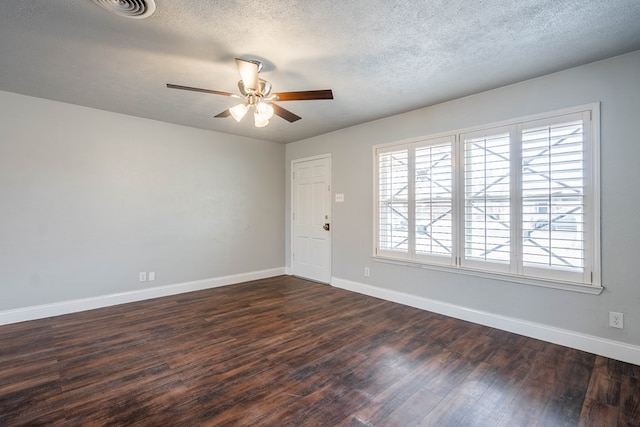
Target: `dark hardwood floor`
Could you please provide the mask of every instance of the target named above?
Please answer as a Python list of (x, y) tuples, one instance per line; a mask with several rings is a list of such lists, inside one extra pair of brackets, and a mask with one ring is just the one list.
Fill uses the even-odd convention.
[(640, 425), (640, 367), (474, 324), (291, 277), (286, 276), (0, 327), (0, 425), (146, 425), (159, 426), (206, 425), (323, 426), (590, 426)]

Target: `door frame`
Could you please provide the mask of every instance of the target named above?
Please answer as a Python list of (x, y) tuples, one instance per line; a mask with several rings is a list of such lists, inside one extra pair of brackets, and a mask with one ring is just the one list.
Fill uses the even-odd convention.
[[(332, 180), (332, 158), (331, 153), (325, 153), (308, 157), (300, 158), (291, 160), (290, 169), (290, 198), (289, 203), (290, 211), (289, 215), (290, 227), (290, 243), (289, 241), (290, 251), (289, 255), (290, 271), (291, 275), (295, 275), (294, 266), (294, 245), (295, 235), (294, 231), (295, 227), (294, 220), (295, 190), (295, 183), (294, 178), (295, 164), (310, 161), (325, 159), (329, 159), (329, 171), (328, 175), (329, 179), (329, 213), (328, 213), (331, 225), (333, 225), (332, 206), (333, 202), (332, 197), (333, 193)], [(331, 281), (332, 273), (332, 258), (333, 252), (332, 248), (333, 242), (332, 234), (330, 237), (329, 254), (329, 276)], [(315, 280), (301, 276), (298, 276), (310, 280)], [(333, 227), (331, 227), (330, 234), (333, 230)]]

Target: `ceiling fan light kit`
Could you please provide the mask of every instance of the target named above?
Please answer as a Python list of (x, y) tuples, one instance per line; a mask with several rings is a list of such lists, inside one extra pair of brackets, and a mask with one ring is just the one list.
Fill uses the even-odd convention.
[(263, 127), (267, 125), (275, 112), (274, 107), (268, 102), (272, 99), (266, 99), (262, 96), (251, 94), (246, 97), (246, 101), (233, 107), (228, 110), (233, 118), (237, 121), (240, 122), (244, 116), (245, 116), (249, 109), (254, 108), (255, 127)]
[(267, 125), (272, 117), (276, 115), (292, 123), (302, 118), (274, 103), (276, 101), (314, 100), (323, 99), (334, 99), (331, 89), (291, 92), (271, 93), (272, 87), (268, 81), (259, 78), (259, 73), (262, 68), (262, 62), (255, 60), (248, 60), (236, 58), (236, 65), (241, 77), (238, 86), (241, 96), (232, 93), (172, 84), (167, 84), (167, 88), (186, 90), (220, 95), (244, 99), (243, 102), (222, 112), (214, 117), (223, 118), (231, 115), (236, 121), (240, 122), (252, 107), (254, 111), (254, 123), (256, 127), (263, 127)]
[(231, 116), (239, 123), (253, 106), (255, 110), (254, 114), (255, 126), (258, 127), (263, 127), (267, 125), (275, 112), (273, 106), (263, 99), (255, 96), (249, 96), (247, 101), (232, 107), (228, 110)]

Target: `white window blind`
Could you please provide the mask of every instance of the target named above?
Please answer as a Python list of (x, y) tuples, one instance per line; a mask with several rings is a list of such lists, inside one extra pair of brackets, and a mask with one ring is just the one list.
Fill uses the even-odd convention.
[(541, 280), (547, 283), (576, 284), (600, 287), (599, 251), (599, 148), (597, 125), (591, 118), (600, 116), (598, 103), (511, 121), (455, 134), (375, 147), (376, 167), (375, 255), (419, 263), (447, 265), (453, 268), (519, 278), (527, 284)]
[(378, 242), (380, 251), (385, 251), (399, 253), (408, 253), (409, 193), (409, 155), (408, 148), (381, 153), (378, 158)]
[(506, 270), (511, 259), (510, 235), (511, 231), (510, 148), (510, 136), (508, 130), (503, 129), (476, 136), (464, 134), (464, 204), (465, 208), (464, 217), (464, 262), (475, 261), (498, 263), (504, 267), (492, 267)]
[(522, 245), (523, 269), (530, 274), (546, 276), (545, 270), (582, 274), (585, 268), (586, 255), (585, 234), (585, 158), (584, 121), (582, 115), (578, 114), (540, 123), (525, 123), (522, 128)]
[(443, 257), (442, 261), (450, 263), (453, 255), (453, 166), (452, 161), (453, 137), (439, 139), (428, 146), (419, 146), (415, 148), (415, 248), (416, 256), (426, 256)]

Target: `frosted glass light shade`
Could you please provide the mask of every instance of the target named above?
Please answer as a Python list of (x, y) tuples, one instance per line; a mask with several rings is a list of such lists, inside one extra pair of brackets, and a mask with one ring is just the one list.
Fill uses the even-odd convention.
[(269, 122), (269, 120), (263, 117), (256, 111), (254, 114), (255, 126), (258, 127), (262, 127), (266, 126)]
[(241, 120), (246, 114), (249, 108), (248, 105), (244, 104), (239, 104), (229, 109), (229, 111), (233, 118), (238, 122), (242, 121)]
[(259, 102), (256, 106), (256, 111), (263, 119), (268, 120), (272, 118), (274, 114), (274, 109), (272, 105), (268, 103), (263, 102)]

